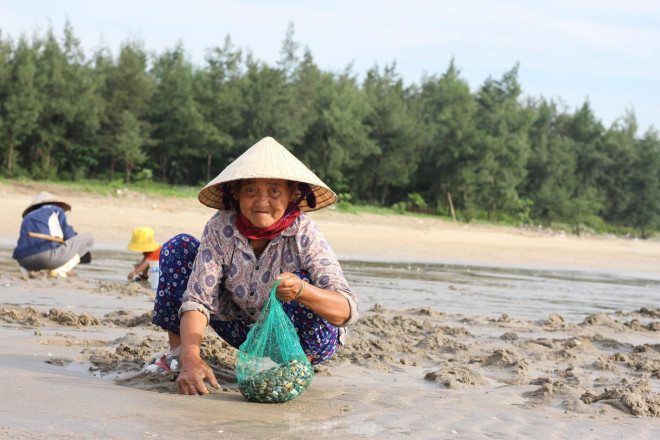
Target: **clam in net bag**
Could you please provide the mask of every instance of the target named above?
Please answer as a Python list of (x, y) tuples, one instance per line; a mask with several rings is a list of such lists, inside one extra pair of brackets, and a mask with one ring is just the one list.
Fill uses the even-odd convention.
[(269, 297), (255, 323), (248, 333), (245, 341), (239, 348), (236, 370), (239, 391), (248, 401), (267, 403), (283, 403), (294, 399), (303, 393), (309, 386), (313, 378), (313, 369), (302, 348), (295, 328), (283, 309), (275, 294), (279, 280), (276, 280)]

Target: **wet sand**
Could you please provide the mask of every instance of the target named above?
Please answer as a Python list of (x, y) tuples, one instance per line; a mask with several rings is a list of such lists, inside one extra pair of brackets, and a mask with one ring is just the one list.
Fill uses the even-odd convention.
[[(55, 279), (39, 274), (31, 278), (8, 265), (0, 275), (0, 438), (266, 438), (307, 438), (313, 435), (332, 438), (540, 438), (542, 432), (545, 438), (656, 438), (660, 430), (660, 311), (646, 306), (607, 314), (595, 310), (581, 321), (568, 321), (550, 309), (542, 320), (520, 320), (503, 314), (495, 316), (422, 307), (392, 309), (376, 304), (362, 311), (361, 320), (350, 330), (348, 342), (329, 362), (317, 369), (312, 386), (293, 402), (275, 405), (247, 403), (237, 390), (233, 368), (236, 351), (209, 334), (203, 354), (214, 367), (224, 389), (203, 397), (176, 396), (173, 377), (148, 375), (139, 371), (152, 353), (165, 347), (166, 336), (148, 323), (153, 294), (146, 286), (78, 277)], [(660, 243), (597, 237), (576, 237), (556, 232), (460, 225), (436, 220), (414, 220), (393, 216), (358, 216), (328, 211), (313, 214), (340, 257), (399, 260), (616, 271), (657, 277), (660, 265)], [(122, 249), (136, 226), (151, 225), (159, 238), (185, 231), (198, 235), (211, 212), (194, 200), (151, 199), (131, 192), (111, 197), (97, 197), (49, 188), (73, 204), (70, 221), (77, 230), (92, 232), (102, 249)], [(21, 212), (40, 189), (26, 185), (0, 185), (6, 208), (0, 214), (0, 240), (6, 244), (15, 241)]]

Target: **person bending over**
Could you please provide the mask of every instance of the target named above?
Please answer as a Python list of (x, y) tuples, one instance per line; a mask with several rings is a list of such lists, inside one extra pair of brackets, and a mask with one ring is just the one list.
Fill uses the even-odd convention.
[(160, 274), (153, 315), (153, 323), (168, 331), (169, 347), (168, 353), (156, 353), (153, 364), (145, 366), (146, 371), (165, 373), (179, 371), (177, 385), (179, 393), (189, 395), (208, 394), (205, 380), (216, 389), (219, 385), (212, 370), (201, 357), (200, 349), (208, 324), (225, 341), (237, 348), (242, 344), (268, 298), (275, 279), (279, 279), (276, 295), (297, 331), (303, 350), (313, 365), (327, 361), (345, 340), (346, 328), (358, 320), (358, 301), (345, 278), (335, 254), (318, 226), (306, 212), (327, 207), (336, 201), (336, 194), (301, 162), (272, 138), (266, 137), (246, 151), (200, 191), (199, 200), (207, 206), (219, 209), (206, 224), (200, 241), (188, 234), (179, 234), (163, 244), (160, 257)]
[(71, 205), (48, 192), (41, 192), (23, 212), (19, 238), (13, 256), (21, 267), (29, 271), (50, 270), (51, 275), (66, 277), (77, 264), (92, 261), (89, 252), (95, 241), (90, 233), (76, 233), (71, 225), (67, 222), (66, 211), (71, 211)]

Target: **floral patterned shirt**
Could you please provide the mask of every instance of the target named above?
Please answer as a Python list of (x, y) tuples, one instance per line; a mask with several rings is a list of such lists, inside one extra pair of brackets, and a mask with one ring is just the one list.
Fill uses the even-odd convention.
[(259, 259), (256, 258), (249, 240), (239, 233), (235, 225), (236, 212), (219, 210), (206, 224), (195, 261), (178, 315), (190, 310), (197, 310), (205, 314), (209, 320), (233, 320), (242, 319), (255, 322), (270, 293), (272, 282), (280, 273), (307, 270), (312, 284), (317, 287), (338, 292), (346, 298), (350, 308), (350, 318), (340, 326), (340, 342), (345, 339), (345, 328), (358, 320), (357, 299), (349, 287), (336, 256), (316, 223), (304, 212), (284, 231), (269, 242)]

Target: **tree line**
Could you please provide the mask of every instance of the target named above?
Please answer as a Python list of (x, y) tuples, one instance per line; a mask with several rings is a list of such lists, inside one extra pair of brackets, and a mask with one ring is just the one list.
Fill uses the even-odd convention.
[(100, 47), (88, 58), (69, 23), (59, 37), (50, 29), (40, 36), (12, 38), (0, 33), (0, 175), (11, 178), (75, 180), (85, 178), (134, 180), (147, 178), (170, 184), (203, 185), (246, 149), (264, 136), (272, 136), (288, 148), (339, 194), (341, 200), (445, 214), (453, 210), (462, 219), (518, 219), (522, 222), (568, 223), (575, 229), (603, 224), (635, 228), (644, 238), (660, 226), (660, 138), (653, 128), (640, 135), (634, 113), (629, 110), (608, 128), (601, 123), (586, 100), (580, 108), (569, 109), (559, 100), (523, 96), (516, 65), (498, 79), (489, 77), (473, 92), (452, 59), (443, 74), (424, 75), (419, 84), (405, 86), (394, 64), (371, 68), (360, 81), (349, 64), (343, 71), (323, 71), (316, 64), (310, 51), (294, 39), (293, 24), (286, 31), (278, 61), (272, 66), (233, 46), (229, 35), (222, 44), (208, 49), (202, 66), (194, 65), (181, 44), (158, 53), (148, 52), (139, 41), (125, 40), (116, 57), (108, 47)]

